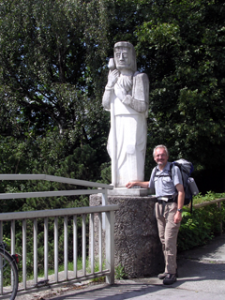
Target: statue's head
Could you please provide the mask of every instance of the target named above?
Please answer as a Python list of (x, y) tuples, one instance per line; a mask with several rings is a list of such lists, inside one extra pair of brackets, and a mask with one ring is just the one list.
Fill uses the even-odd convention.
[(133, 72), (134, 74), (137, 70), (136, 60), (136, 56), (134, 48), (132, 44), (128, 42), (122, 41), (121, 42), (117, 42), (114, 46), (114, 58), (116, 66), (117, 69), (121, 71), (122, 70), (128, 70)]

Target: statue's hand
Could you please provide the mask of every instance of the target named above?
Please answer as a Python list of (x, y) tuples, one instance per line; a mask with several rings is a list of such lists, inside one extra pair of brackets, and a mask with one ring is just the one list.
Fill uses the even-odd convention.
[(122, 103), (124, 98), (125, 100), (126, 95), (126, 91), (120, 88), (116, 88), (118, 89), (115, 89), (115, 93), (116, 97), (120, 99), (120, 100)]
[(124, 99), (121, 101), (126, 105), (131, 105), (132, 101), (132, 96), (130, 95), (126, 95)]
[(111, 70), (109, 71), (108, 80), (107, 87), (111, 88), (114, 87), (114, 86), (116, 83), (118, 79), (120, 73), (119, 72), (117, 69), (114, 69), (112, 72)]

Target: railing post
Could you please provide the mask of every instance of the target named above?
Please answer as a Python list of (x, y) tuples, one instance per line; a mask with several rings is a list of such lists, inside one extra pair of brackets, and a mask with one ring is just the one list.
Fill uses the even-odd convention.
[(73, 255), (74, 271), (74, 277), (77, 278), (77, 218), (75, 214), (73, 217)]
[(108, 196), (107, 189), (103, 189), (102, 196), (102, 205), (108, 205)]
[(90, 214), (90, 227), (91, 243), (91, 253), (90, 251), (91, 257), (91, 273), (94, 273), (95, 262), (94, 259), (94, 246), (95, 242), (94, 231), (94, 214), (92, 214), (94, 213)]
[(64, 268), (65, 280), (68, 280), (68, 216), (65, 216), (64, 219)]
[(106, 225), (105, 236), (106, 260), (106, 268), (110, 270), (110, 274), (106, 276), (106, 282), (109, 284), (113, 284), (114, 282), (114, 212), (112, 211), (110, 212), (106, 212)]
[(58, 282), (58, 217), (55, 217), (54, 222), (54, 267), (55, 277), (55, 281)]
[(86, 276), (86, 216), (84, 213), (82, 216), (82, 264), (83, 272), (83, 276)]
[(98, 214), (99, 220), (99, 270), (101, 273), (102, 269), (102, 214), (100, 213)]
[(26, 260), (27, 262), (26, 255), (27, 254), (26, 247), (26, 220), (25, 218), (22, 222), (22, 241), (23, 247), (22, 251), (23, 255), (22, 256), (23, 272), (23, 284), (25, 290), (26, 288)]
[(38, 278), (38, 253), (37, 251), (38, 247), (37, 238), (38, 234), (37, 219), (34, 219), (33, 224), (33, 249), (34, 255), (33, 259), (34, 265), (34, 283), (37, 284)]
[(15, 254), (15, 220), (12, 220), (11, 223), (11, 254)]
[[(102, 196), (102, 206), (104, 206), (108, 205), (108, 198), (107, 189), (103, 189)], [(102, 229), (105, 230), (105, 213), (102, 213)]]
[(44, 218), (44, 277), (46, 281), (48, 278), (48, 218)]

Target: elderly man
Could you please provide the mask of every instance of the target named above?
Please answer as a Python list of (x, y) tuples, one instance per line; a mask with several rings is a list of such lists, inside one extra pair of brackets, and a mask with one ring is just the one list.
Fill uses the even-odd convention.
[(181, 173), (177, 166), (170, 167), (172, 163), (168, 162), (169, 154), (165, 145), (159, 145), (154, 148), (153, 155), (154, 159), (157, 164), (157, 167), (153, 169), (150, 180), (149, 182), (128, 182), (126, 186), (129, 188), (135, 185), (147, 188), (155, 189), (157, 200), (155, 207), (155, 212), (157, 221), (159, 237), (161, 242), (165, 259), (165, 273), (157, 275), (161, 279), (163, 279), (163, 284), (168, 285), (172, 284), (176, 281), (177, 273), (176, 257), (177, 251), (177, 237), (182, 217), (182, 209), (184, 202), (184, 196), (185, 196)]
[(149, 81), (146, 74), (137, 72), (136, 57), (133, 45), (128, 42), (119, 42), (114, 45), (114, 57), (109, 64), (110, 72), (109, 70), (108, 80), (103, 97), (102, 103), (104, 108), (111, 111), (111, 128), (108, 141), (107, 149), (112, 160), (112, 182), (115, 187), (125, 187), (127, 181), (135, 180), (144, 181), (144, 168), (146, 147), (147, 131), (146, 119), (148, 114), (149, 90)]

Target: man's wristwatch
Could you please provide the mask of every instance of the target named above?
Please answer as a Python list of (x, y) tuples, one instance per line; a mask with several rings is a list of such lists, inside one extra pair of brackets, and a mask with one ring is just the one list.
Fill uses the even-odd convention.
[(183, 210), (178, 208), (177, 211), (182, 212)]

